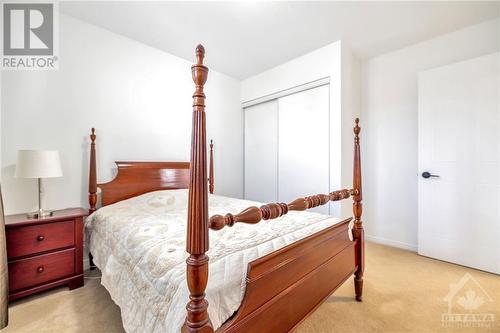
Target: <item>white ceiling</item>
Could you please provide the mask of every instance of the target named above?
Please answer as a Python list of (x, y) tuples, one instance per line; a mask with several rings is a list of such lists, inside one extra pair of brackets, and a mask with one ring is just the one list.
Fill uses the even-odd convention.
[(241, 1), (237, 2), (147, 2), (134, 1), (86, 2), (60, 2), (60, 11), (172, 54), (192, 61), (194, 57), (194, 47), (201, 42), (207, 51), (206, 61), (209, 67), (239, 79), (246, 78), (335, 41), (342, 40), (350, 44), (356, 56), (362, 59), (378, 55), (499, 16), (499, 2), (284, 2)]

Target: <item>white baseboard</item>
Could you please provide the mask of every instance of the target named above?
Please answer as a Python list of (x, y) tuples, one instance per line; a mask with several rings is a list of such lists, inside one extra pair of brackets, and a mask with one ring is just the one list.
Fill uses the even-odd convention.
[(365, 235), (365, 239), (372, 242), (389, 246), (403, 249), (408, 250), (416, 253), (418, 248), (416, 244), (411, 244), (403, 242), (387, 239), (375, 236)]

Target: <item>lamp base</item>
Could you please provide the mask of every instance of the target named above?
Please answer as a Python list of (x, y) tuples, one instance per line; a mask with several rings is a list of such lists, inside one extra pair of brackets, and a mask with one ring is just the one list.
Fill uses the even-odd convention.
[(32, 219), (37, 219), (49, 217), (53, 216), (53, 211), (50, 211), (40, 210), (38, 211), (37, 211), (30, 213), (27, 214), (27, 218)]

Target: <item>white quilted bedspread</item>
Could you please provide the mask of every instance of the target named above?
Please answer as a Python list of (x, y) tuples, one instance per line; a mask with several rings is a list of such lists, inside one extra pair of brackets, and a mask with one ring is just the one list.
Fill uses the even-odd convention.
[[(167, 190), (149, 193), (104, 207), (92, 214), (86, 221), (87, 239), (96, 264), (102, 271), (102, 283), (121, 310), (124, 328), (128, 332), (179, 332), (185, 317), (185, 306), (188, 300), (188, 292), (185, 275), (187, 254), (185, 250), (187, 210), (187, 190)], [(209, 315), (215, 328), (220, 327), (238, 308), (243, 298), (247, 268), (249, 262), (334, 224), (340, 220), (324, 215), (305, 212), (289, 212), (286, 216), (270, 221), (263, 221), (256, 225), (237, 224), (231, 228), (227, 227), (219, 231), (210, 231), (209, 268), (210, 272), (206, 294), (209, 305)], [(259, 203), (213, 195), (209, 195), (209, 216), (215, 214), (238, 213), (243, 209)]]

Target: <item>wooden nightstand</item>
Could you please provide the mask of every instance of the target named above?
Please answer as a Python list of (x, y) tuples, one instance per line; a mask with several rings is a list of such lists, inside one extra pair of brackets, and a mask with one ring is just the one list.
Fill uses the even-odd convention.
[(53, 216), (41, 219), (29, 219), (23, 214), (6, 216), (5, 222), (9, 277), (9, 301), (58, 286), (67, 284), (71, 290), (83, 286), (84, 282), (83, 275), (83, 218), (87, 215), (87, 211), (81, 208), (68, 209), (55, 211)]

